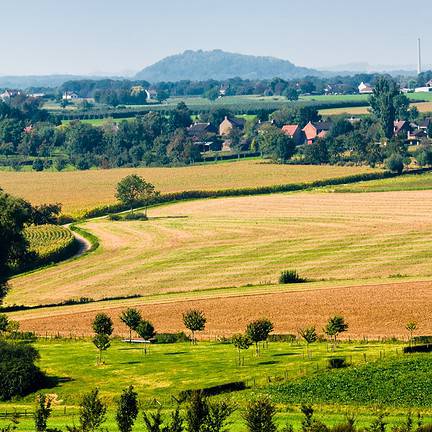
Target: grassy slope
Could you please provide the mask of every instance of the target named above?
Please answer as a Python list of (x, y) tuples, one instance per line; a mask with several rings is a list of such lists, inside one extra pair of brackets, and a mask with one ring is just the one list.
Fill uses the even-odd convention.
[[(159, 345), (151, 347), (151, 354), (144, 356), (140, 347), (128, 345), (114, 341), (112, 346), (105, 355), (106, 365), (101, 367), (95, 367), (96, 351), (90, 341), (63, 341), (59, 340), (45, 341), (41, 340), (36, 345), (41, 354), (41, 365), (50, 375), (63, 379), (62, 382), (46, 391), (59, 397), (61, 404), (55, 407), (50, 425), (60, 427), (72, 423), (71, 415), (78, 413), (76, 407), (83, 393), (96, 386), (100, 388), (102, 396), (109, 406), (108, 428), (114, 431), (113, 414), (115, 397), (132, 382), (144, 402), (156, 398), (166, 407), (172, 406), (171, 395), (177, 395), (180, 390), (201, 388), (234, 381), (247, 380), (249, 386), (257, 385), (259, 391), (263, 390), (268, 383), (268, 378), (291, 379), (305, 373), (310, 374), (325, 367), (326, 359), (335, 355), (347, 355), (355, 363), (363, 362), (363, 352), (369, 361), (379, 358), (381, 351), (392, 357), (401, 349), (400, 345), (384, 344), (341, 344), (337, 349), (337, 354), (327, 350), (327, 344), (317, 344), (312, 350), (313, 354), (311, 361), (304, 357), (305, 349), (303, 345), (283, 343), (270, 343), (268, 349), (263, 350), (260, 357), (255, 357), (252, 348), (245, 353), (245, 366), (240, 368), (236, 364), (237, 353), (231, 344), (201, 343), (194, 347), (189, 344)], [(20, 411), (32, 409), (34, 397), (30, 395), (22, 400), (0, 404), (0, 412), (7, 410), (11, 411), (12, 406), (18, 406)], [(238, 404), (240, 410), (257, 391), (253, 388), (242, 392), (232, 393), (227, 396)], [(339, 406), (317, 409), (326, 413), (325, 417), (331, 421), (340, 421), (344, 418)], [(300, 417), (297, 410), (285, 411), (284, 406), (280, 406), (282, 413), (279, 417), (299, 425)], [(19, 430), (31, 430), (31, 419), (23, 419)], [(234, 417), (234, 431), (242, 430), (239, 412)], [(370, 417), (360, 416), (360, 423), (371, 420)], [(66, 404), (67, 415), (62, 414)]]
[(432, 365), (432, 354), (423, 354), (382, 361), (344, 369), (325, 372), (293, 382), (285, 383), (273, 388), (277, 400), (293, 403), (334, 403), (389, 406), (397, 407), (428, 408), (432, 405), (432, 394), (429, 390), (432, 386), (432, 376), (430, 372)]
[(124, 177), (132, 173), (139, 174), (155, 184), (158, 190), (162, 192), (176, 192), (186, 190), (208, 190), (262, 186), (303, 182), (339, 177), (373, 171), (369, 168), (363, 167), (312, 166), (289, 166), (270, 164), (257, 159), (219, 164), (212, 164), (175, 168), (138, 168), (61, 172), (0, 172), (0, 187), (10, 193), (27, 199), (36, 204), (47, 202), (61, 202), (65, 213), (79, 214), (81, 211), (105, 204), (114, 203), (115, 185)]

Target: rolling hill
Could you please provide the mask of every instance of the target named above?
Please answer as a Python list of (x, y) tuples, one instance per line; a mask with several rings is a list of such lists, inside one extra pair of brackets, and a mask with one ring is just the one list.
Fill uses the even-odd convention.
[(299, 78), (309, 75), (322, 75), (320, 71), (297, 66), (289, 61), (271, 57), (262, 57), (225, 52), (221, 50), (205, 51), (200, 50), (196, 51), (188, 50), (183, 53), (167, 57), (137, 73), (135, 78), (152, 82), (188, 80), (200, 81), (210, 79), (222, 80), (237, 77), (245, 79), (270, 79), (276, 77), (288, 79)]

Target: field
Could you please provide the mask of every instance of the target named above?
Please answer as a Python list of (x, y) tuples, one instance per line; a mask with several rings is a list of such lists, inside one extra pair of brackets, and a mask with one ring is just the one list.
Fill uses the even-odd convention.
[[(345, 114), (352, 115), (365, 115), (369, 114), (369, 107), (339, 107), (337, 108), (330, 108), (319, 110), (319, 113), (323, 116), (341, 115)], [(432, 113), (432, 101), (428, 101), (426, 102), (414, 102), (410, 105), (416, 107), (420, 113)]]
[(0, 187), (12, 194), (28, 199), (34, 204), (53, 202), (63, 203), (63, 213), (76, 215), (100, 205), (114, 203), (115, 185), (124, 177), (133, 173), (143, 176), (149, 181), (153, 182), (158, 190), (162, 192), (175, 192), (187, 190), (214, 190), (234, 188), (262, 186), (313, 181), (375, 171), (367, 167), (310, 166), (276, 165), (260, 160), (249, 160), (244, 161), (199, 165), (190, 167), (168, 168), (121, 168), (117, 169), (62, 172), (12, 172), (0, 171)]
[[(59, 382), (47, 391), (60, 402), (55, 405), (53, 415), (49, 423), (50, 427), (62, 427), (76, 420), (77, 406), (83, 393), (97, 386), (109, 407), (107, 424), (109, 431), (114, 430), (114, 402), (123, 388), (133, 383), (145, 407), (156, 407), (150, 401), (157, 399), (165, 409), (173, 406), (171, 395), (176, 395), (182, 390), (203, 388), (235, 381), (244, 381), (250, 389), (226, 394), (230, 401), (237, 404), (238, 409), (234, 416), (233, 431), (244, 430), (241, 426), (241, 413), (247, 400), (266, 390), (270, 382), (296, 378), (303, 375), (312, 376), (316, 371), (325, 369), (328, 358), (342, 355), (355, 364), (377, 361), (383, 356), (387, 358), (401, 358), (401, 344), (364, 343), (340, 344), (334, 353), (325, 343), (313, 345), (311, 360), (306, 357), (304, 344), (272, 342), (256, 358), (252, 348), (245, 353), (245, 366), (239, 368), (236, 363), (237, 353), (232, 345), (212, 342), (199, 343), (195, 348), (188, 343), (151, 346), (149, 355), (143, 355), (142, 348), (115, 341), (104, 356), (106, 365), (95, 368), (96, 350), (90, 341), (40, 340), (36, 345), (41, 355), (40, 363), (50, 376), (56, 377)], [(291, 421), (299, 428), (301, 418), (298, 408), (284, 404), (279, 406), (281, 412), (278, 416), (279, 422)], [(338, 405), (328, 406), (315, 406), (319, 414), (324, 414), (327, 422), (343, 421), (343, 411)], [(35, 397), (31, 395), (22, 400), (0, 405), (0, 413), (15, 407), (21, 412), (32, 409)], [(358, 424), (364, 425), (372, 421), (372, 407), (355, 407), (359, 411)], [(403, 409), (391, 409), (389, 420), (393, 423), (401, 422)], [(31, 430), (32, 418), (22, 418), (18, 430)], [(423, 410), (429, 418), (429, 410)], [(140, 418), (137, 423), (141, 426)]]
[[(209, 328), (212, 334), (228, 334), (241, 329), (248, 317), (268, 314), (274, 319), (279, 331), (294, 331), (300, 323), (314, 322), (321, 325), (329, 315), (336, 312), (343, 313), (352, 322), (351, 337), (402, 335), (405, 321), (415, 319), (424, 333), (432, 330), (431, 324), (425, 317), (430, 316), (431, 291), (432, 191), (347, 194), (301, 193), (193, 201), (158, 207), (150, 211), (151, 220), (144, 222), (114, 222), (103, 219), (89, 221), (81, 226), (100, 238), (101, 249), (83, 259), (14, 279), (6, 303), (32, 305), (57, 302), (83, 296), (96, 298), (141, 294), (141, 299), (96, 303), (82, 306), (21, 312), (14, 315), (23, 322), (24, 329), (86, 333), (95, 310), (109, 308), (114, 316), (123, 305), (138, 304), (166, 330), (175, 331), (179, 330), (181, 313), (193, 303), (209, 312), (212, 324)], [(285, 286), (277, 285), (278, 275), (284, 269), (296, 269), (311, 283)]]

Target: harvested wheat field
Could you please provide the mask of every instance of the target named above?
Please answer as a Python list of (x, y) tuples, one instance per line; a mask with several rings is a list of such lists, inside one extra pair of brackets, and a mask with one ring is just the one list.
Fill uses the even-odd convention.
[(201, 299), (140, 305), (138, 300), (129, 301), (122, 307), (106, 303), (88, 305), (80, 312), (80, 306), (58, 308), (54, 311), (40, 310), (14, 314), (20, 320), (23, 329), (35, 331), (40, 334), (91, 335), (91, 323), (96, 313), (102, 310), (112, 316), (117, 335), (127, 335), (127, 330), (117, 317), (126, 306), (138, 307), (146, 318), (152, 321), (159, 332), (175, 332), (184, 330), (182, 323), (182, 313), (191, 308), (198, 308), (204, 311), (208, 320), (206, 329), (201, 336), (208, 338), (231, 335), (244, 330), (247, 323), (253, 319), (265, 316), (275, 323), (275, 332), (284, 333), (296, 333), (299, 327), (314, 324), (319, 330), (323, 327), (329, 316), (340, 312), (349, 322), (349, 332), (344, 336), (348, 338), (406, 337), (405, 323), (413, 320), (417, 322), (419, 334), (430, 334), (432, 330), (432, 281), (427, 282), (394, 283), (364, 286), (339, 287), (305, 291), (298, 291), (250, 296)]
[(101, 247), (97, 252), (76, 261), (63, 264), (14, 279), (11, 292), (6, 299), (6, 304), (46, 304), (83, 296), (95, 298), (139, 294), (143, 296), (168, 293), (212, 290), (216, 288), (277, 283), (280, 271), (295, 268), (302, 276), (315, 280), (356, 280), (355, 285), (372, 278), (386, 278), (398, 275), (420, 278), (432, 275), (432, 190), (403, 192), (348, 194), (325, 194), (303, 193), (216, 199), (185, 202), (151, 209), (149, 221), (114, 222), (104, 219), (89, 221), (82, 226), (96, 235), (101, 240)]
[(64, 213), (78, 215), (84, 211), (103, 205), (115, 203), (115, 186), (124, 177), (130, 174), (137, 174), (144, 177), (155, 185), (157, 189), (164, 193), (191, 190), (215, 190), (247, 187), (270, 186), (274, 185), (315, 181), (377, 171), (366, 167), (309, 166), (280, 165), (268, 163), (262, 160), (248, 160), (244, 161), (211, 164), (189, 167), (167, 168), (126, 168), (103, 170), (75, 171), (65, 172), (12, 172), (0, 171), (0, 187), (12, 194), (26, 199), (35, 204), (51, 202), (62, 202)]

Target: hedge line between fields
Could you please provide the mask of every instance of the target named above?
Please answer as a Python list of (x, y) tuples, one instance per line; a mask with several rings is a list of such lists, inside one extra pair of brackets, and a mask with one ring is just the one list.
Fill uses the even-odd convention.
[[(250, 188), (228, 189), (208, 191), (200, 190), (185, 191), (160, 195), (151, 200), (150, 206), (158, 205), (173, 202), (187, 200), (226, 197), (257, 195), (297, 191), (305, 190), (318, 187), (354, 183), (361, 181), (366, 181), (389, 178), (397, 176), (397, 174), (387, 171), (383, 171), (385, 172), (360, 174), (311, 182), (301, 183), (296, 183)], [(81, 218), (85, 219), (99, 217), (128, 210), (129, 206), (119, 203), (94, 208), (84, 213)], [(138, 203), (136, 207), (140, 207), (145, 205), (145, 203)]]

